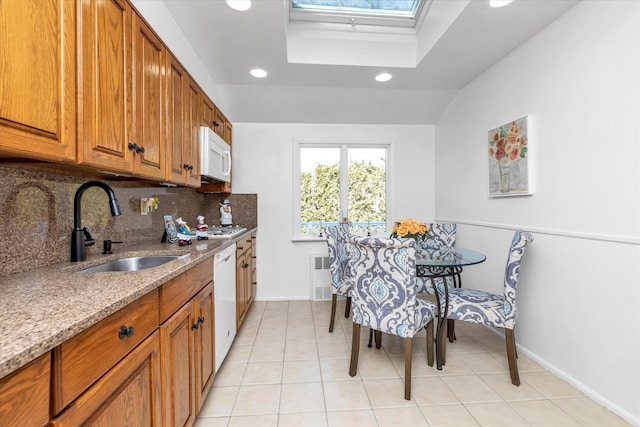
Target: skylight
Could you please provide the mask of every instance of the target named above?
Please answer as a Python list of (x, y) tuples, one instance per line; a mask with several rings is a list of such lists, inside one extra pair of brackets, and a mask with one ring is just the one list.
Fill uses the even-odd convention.
[(290, 20), (297, 20), (349, 24), (353, 26), (360, 25), (374, 25), (408, 27), (415, 27), (417, 19), (426, 0), (290, 0)]

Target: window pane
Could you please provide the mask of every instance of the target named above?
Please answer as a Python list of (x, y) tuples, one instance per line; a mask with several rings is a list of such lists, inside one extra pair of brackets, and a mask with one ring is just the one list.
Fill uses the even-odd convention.
[(348, 148), (348, 186), (349, 220), (352, 225), (352, 232), (365, 235), (370, 228), (371, 234), (382, 233), (386, 232), (386, 148)]
[(320, 224), (335, 223), (339, 222), (340, 208), (340, 151), (339, 147), (329, 148), (301, 147), (300, 152), (300, 164), (301, 170), (300, 174), (301, 192), (301, 234), (307, 234), (318, 235), (320, 231)]
[(352, 12), (386, 13), (390, 14), (414, 16), (420, 2), (419, 0), (292, 0), (292, 7), (323, 11)]

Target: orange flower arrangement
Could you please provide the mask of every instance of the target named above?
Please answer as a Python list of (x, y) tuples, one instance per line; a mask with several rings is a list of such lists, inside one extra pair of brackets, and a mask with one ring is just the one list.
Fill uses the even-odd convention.
[(390, 237), (395, 238), (412, 238), (418, 240), (424, 240), (431, 237), (428, 232), (428, 229), (426, 225), (417, 221), (413, 219), (406, 219), (395, 223), (393, 227), (392, 232)]
[(522, 134), (517, 121), (512, 121), (510, 125), (504, 125), (498, 128), (492, 139), (489, 142), (489, 155), (499, 161), (516, 160), (518, 157), (525, 158), (527, 151), (527, 137)]

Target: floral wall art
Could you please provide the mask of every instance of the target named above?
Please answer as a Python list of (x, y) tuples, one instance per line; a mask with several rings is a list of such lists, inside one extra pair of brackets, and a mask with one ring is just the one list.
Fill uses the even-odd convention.
[(510, 122), (489, 131), (488, 136), (489, 170), (489, 197), (495, 197), (532, 194), (529, 179), (529, 115)]

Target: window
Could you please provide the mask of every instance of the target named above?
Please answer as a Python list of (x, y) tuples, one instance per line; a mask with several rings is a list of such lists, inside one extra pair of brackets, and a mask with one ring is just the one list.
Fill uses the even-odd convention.
[(388, 146), (380, 145), (345, 144), (317, 144), (299, 143), (297, 147), (298, 160), (296, 170), (296, 216), (294, 238), (308, 238), (319, 237), (325, 226), (347, 221), (350, 225), (350, 231), (361, 235), (387, 233), (387, 174)]
[(426, 0), (290, 0), (290, 19), (322, 22), (355, 24), (409, 27), (414, 27)]

